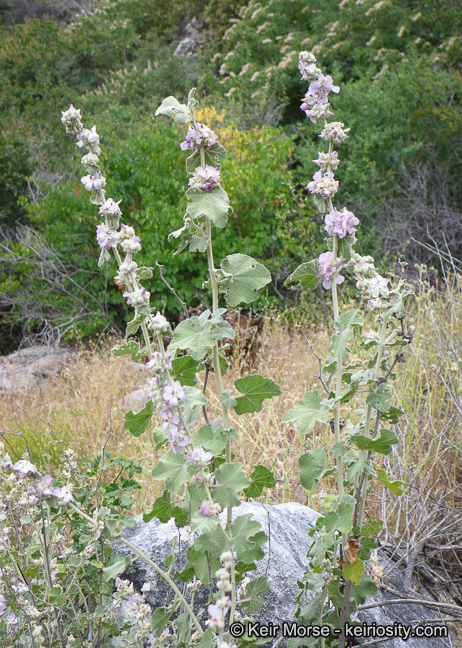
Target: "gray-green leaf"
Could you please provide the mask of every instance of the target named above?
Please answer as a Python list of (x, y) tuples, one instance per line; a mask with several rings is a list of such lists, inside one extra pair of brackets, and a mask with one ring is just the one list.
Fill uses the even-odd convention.
[(177, 124), (185, 124), (192, 121), (192, 116), (188, 108), (185, 104), (180, 104), (176, 98), (171, 95), (163, 100), (161, 104), (156, 111), (155, 116), (164, 115), (172, 117)]
[(262, 377), (258, 375), (246, 376), (235, 381), (234, 386), (243, 396), (237, 397), (234, 409), (238, 415), (245, 413), (251, 413), (261, 411), (263, 400), (282, 394), (279, 387), (272, 379)]
[(168, 352), (174, 355), (177, 350), (185, 350), (189, 349), (191, 356), (194, 360), (199, 361), (203, 359), (215, 345), (215, 338), (211, 331), (211, 323), (207, 322), (202, 329), (198, 316), (194, 316), (189, 319), (182, 322), (175, 329), (172, 340), (168, 348)]
[(149, 425), (153, 415), (153, 401), (148, 401), (143, 409), (136, 414), (131, 411), (127, 412), (124, 418), (124, 428), (130, 431), (131, 434), (136, 437), (140, 437), (145, 432)]
[(321, 277), (317, 277), (316, 274), (318, 270), (318, 260), (313, 260), (302, 264), (289, 276), (284, 285), (286, 285), (295, 281), (299, 281), (304, 289), (309, 290), (314, 290), (321, 280)]
[(293, 409), (285, 413), (282, 420), (283, 423), (292, 422), (297, 422), (301, 433), (308, 434), (313, 428), (316, 422), (325, 422), (330, 406), (330, 402), (325, 400), (321, 402), (321, 395), (319, 390), (313, 390), (304, 394), (301, 400), (297, 403)]
[(241, 303), (251, 303), (259, 298), (259, 290), (271, 281), (271, 275), (267, 269), (253, 258), (243, 254), (233, 254), (226, 257), (221, 263), (221, 267), (224, 273), (232, 275), (228, 280), (220, 284), (220, 291), (225, 294), (225, 298), (229, 306), (234, 307)]
[(308, 490), (313, 491), (315, 488), (317, 483), (324, 473), (327, 465), (327, 453), (322, 447), (313, 451), (308, 452), (299, 458), (299, 471), (301, 484)]
[(228, 212), (231, 208), (229, 204), (229, 199), (227, 194), (221, 186), (209, 192), (196, 188), (191, 188), (186, 191), (186, 196), (188, 200), (187, 214), (195, 219), (205, 215), (216, 227), (221, 228), (225, 227), (228, 219)]

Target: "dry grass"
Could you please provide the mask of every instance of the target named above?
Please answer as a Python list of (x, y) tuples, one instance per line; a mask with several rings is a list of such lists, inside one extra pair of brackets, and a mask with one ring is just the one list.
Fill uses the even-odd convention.
[[(385, 520), (386, 540), (416, 547), (417, 538), (434, 537), (439, 531), (427, 521), (441, 521), (443, 513), (452, 519), (461, 506), (462, 407), (461, 403), (462, 365), (461, 337), (458, 323), (462, 314), (462, 292), (459, 277), (455, 276), (439, 291), (424, 287), (407, 322), (415, 333), (415, 342), (393, 388), (397, 402), (406, 414), (397, 430), (400, 442), (391, 456), (381, 460), (392, 478), (401, 480), (409, 486), (404, 497), (398, 499), (376, 487), (370, 499), (369, 510)], [(34, 458), (45, 471), (56, 472), (61, 460), (60, 449), (49, 427), (66, 447), (72, 447), (82, 461), (91, 459), (101, 452), (107, 436), (111, 432), (106, 448), (113, 455), (137, 460), (144, 468), (142, 479), (143, 489), (136, 494), (135, 514), (150, 507), (162, 488), (149, 475), (158, 455), (148, 434), (136, 439), (123, 429), (123, 396), (142, 385), (142, 376), (131, 368), (126, 358), (111, 359), (109, 343), (107, 348), (97, 353), (83, 353), (78, 361), (55, 378), (42, 381), (39, 387), (26, 393), (5, 395), (0, 399), (0, 429), (22, 435), (28, 439)], [(240, 435), (233, 448), (236, 458), (249, 473), (258, 462), (272, 470), (278, 481), (272, 492), (264, 495), (267, 502), (297, 501), (320, 509), (323, 495), (335, 486), (331, 482), (324, 493), (312, 494), (300, 487), (298, 477), (298, 458), (305, 451), (333, 441), (328, 426), (317, 425), (312, 435), (302, 439), (295, 424), (282, 424), (282, 417), (308, 389), (317, 385), (318, 362), (299, 332), (289, 332), (286, 319), (282, 316), (267, 321), (257, 362), (251, 371), (272, 378), (281, 387), (282, 395), (264, 402), (262, 412), (231, 419)], [(327, 356), (328, 333), (306, 325), (305, 333), (321, 356)], [(224, 380), (224, 388), (232, 388), (234, 380), (247, 372), (244, 359), (236, 358)], [(213, 374), (209, 381), (209, 397), (213, 414), (219, 417), (219, 402), (213, 389)], [(22, 453), (22, 439), (6, 436), (16, 451)]]

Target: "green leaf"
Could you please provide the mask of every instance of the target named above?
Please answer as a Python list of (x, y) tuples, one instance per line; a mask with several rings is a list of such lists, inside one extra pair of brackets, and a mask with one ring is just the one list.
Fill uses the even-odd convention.
[(189, 244), (189, 252), (196, 252), (205, 253), (208, 247), (209, 239), (207, 236), (200, 236), (196, 234), (193, 235)]
[(148, 401), (143, 409), (136, 414), (131, 411), (127, 412), (124, 418), (124, 428), (130, 431), (131, 434), (136, 437), (140, 437), (145, 432), (149, 425), (153, 415), (153, 401)]
[(390, 406), (389, 410), (386, 412), (382, 412), (381, 415), (382, 420), (384, 420), (388, 422), (393, 425), (397, 424), (400, 416), (404, 414), (404, 412), (400, 409), (393, 406)]
[(385, 470), (378, 468), (376, 469), (377, 477), (381, 483), (396, 495), (401, 496), (403, 492), (402, 488), (404, 484), (403, 482), (398, 480), (391, 482)]
[(205, 425), (199, 431), (193, 440), (196, 447), (201, 446), (206, 450), (217, 456), (221, 455), (228, 441), (228, 437), (224, 432), (222, 427), (218, 427), (218, 429), (214, 430), (209, 426)]
[(202, 216), (206, 217), (218, 228), (225, 228), (228, 218), (228, 212), (231, 208), (229, 204), (229, 199), (227, 193), (221, 186), (209, 192), (196, 188), (191, 188), (186, 191), (186, 196), (188, 200), (187, 213), (190, 217), (196, 220)]
[(300, 281), (303, 288), (307, 290), (314, 290), (322, 279), (316, 276), (318, 269), (318, 260), (313, 260), (309, 262), (301, 264), (285, 281), (284, 286), (295, 281)]
[(272, 472), (262, 465), (257, 465), (250, 476), (251, 482), (249, 487), (244, 490), (245, 495), (248, 497), (255, 498), (261, 495), (264, 488), (270, 488), (275, 487), (276, 481)]
[(213, 348), (215, 344), (215, 339), (211, 331), (211, 325), (210, 321), (206, 322), (203, 328), (197, 316), (194, 316), (189, 319), (179, 323), (174, 332), (172, 340), (168, 347), (168, 352), (173, 355), (179, 350), (189, 350), (193, 360), (198, 361), (202, 360)]
[(170, 494), (166, 489), (162, 495), (155, 500), (153, 507), (151, 511), (143, 513), (143, 521), (146, 523), (155, 517), (157, 517), (161, 523), (166, 523), (173, 517), (175, 520), (175, 526), (180, 527), (185, 526), (188, 522), (188, 517), (180, 508), (173, 505), (170, 500)]
[(391, 406), (390, 401), (392, 397), (392, 393), (386, 384), (380, 384), (375, 392), (369, 394), (366, 400), (366, 403), (379, 411), (384, 413), (388, 412)]
[(212, 628), (208, 628), (204, 633), (202, 636), (197, 648), (214, 648), (216, 644), (215, 641), (215, 636), (214, 632)]
[(165, 481), (167, 489), (175, 493), (181, 492), (185, 483), (189, 481), (188, 465), (186, 463), (183, 455), (179, 454), (174, 454), (171, 450), (158, 460), (158, 461), (152, 472), (152, 477), (156, 480)]
[(156, 111), (155, 116), (164, 115), (173, 118), (176, 123), (181, 125), (194, 121), (188, 107), (184, 104), (180, 104), (176, 98), (171, 95), (163, 100), (161, 104)]
[(393, 431), (385, 429), (381, 429), (379, 435), (374, 439), (372, 439), (363, 435), (355, 435), (351, 437), (351, 443), (361, 450), (368, 450), (382, 454), (388, 455), (392, 452), (392, 445), (399, 443), (396, 435)]
[(353, 524), (353, 516), (356, 503), (356, 499), (350, 495), (344, 495), (342, 502), (338, 505), (338, 513), (339, 519), (337, 525), (337, 529), (343, 533), (348, 533), (352, 530)]
[(137, 332), (141, 325), (145, 320), (146, 319), (144, 315), (137, 315), (133, 320), (128, 323), (126, 330), (126, 337), (128, 337), (133, 334)]
[(261, 411), (263, 400), (282, 394), (279, 387), (272, 379), (262, 377), (258, 375), (246, 376), (235, 381), (234, 386), (244, 396), (236, 397), (236, 403), (235, 410), (238, 415), (245, 413), (251, 413)]
[(123, 344), (113, 347), (112, 352), (114, 356), (130, 355), (134, 359), (138, 355), (140, 348), (139, 343), (134, 340), (131, 340)]
[(308, 490), (313, 491), (315, 488), (317, 483), (324, 473), (327, 465), (327, 454), (324, 448), (319, 448), (317, 449), (306, 453), (299, 458), (299, 471), (301, 484)]
[(167, 625), (169, 620), (173, 613), (174, 610), (166, 611), (164, 607), (160, 607), (155, 610), (151, 617), (151, 626), (154, 631), (157, 637), (159, 637)]
[(245, 599), (250, 599), (239, 604), (244, 609), (247, 615), (253, 614), (259, 611), (263, 604), (262, 595), (268, 591), (269, 591), (269, 585), (265, 576), (259, 576), (246, 585), (245, 590)]
[(213, 490), (212, 494), (214, 501), (220, 503), (222, 507), (239, 506), (241, 502), (237, 496), (238, 492), (249, 486), (249, 481), (241, 469), (244, 464), (238, 463), (224, 463), (217, 468), (215, 472), (216, 481), (220, 484)]
[(220, 396), (220, 404), (226, 409), (230, 409), (235, 407), (237, 403), (237, 401), (232, 397), (231, 396), (231, 390), (224, 390)]
[(356, 561), (352, 564), (347, 563), (343, 565), (342, 570), (344, 575), (346, 579), (352, 581), (355, 585), (359, 586), (360, 584), (361, 578), (364, 573), (365, 567), (364, 563), (360, 559), (356, 559)]
[(221, 553), (228, 549), (228, 543), (226, 538), (221, 529), (217, 528), (212, 531), (207, 531), (201, 534), (195, 541), (193, 546), (189, 548), (187, 553), (188, 561), (186, 567), (194, 566), (193, 567), (199, 579), (206, 585), (210, 585), (209, 576), (209, 569), (212, 579), (216, 571), (222, 567), (220, 560)]
[(194, 360), (190, 355), (174, 359), (172, 362), (172, 378), (179, 381), (184, 386), (193, 386), (197, 383), (196, 373), (202, 368), (202, 364), (198, 361)]
[(120, 558), (107, 567), (103, 568), (103, 582), (107, 582), (115, 579), (118, 575), (122, 573), (131, 565), (132, 559), (130, 556), (125, 556), (127, 557)]
[[(221, 144), (217, 143), (210, 147), (208, 151), (205, 151), (205, 163), (216, 168), (220, 168), (220, 161), (227, 157), (227, 152)], [(197, 149), (186, 159), (186, 169), (188, 173), (192, 173), (201, 163), (199, 151)]]
[(327, 200), (321, 196), (317, 195), (313, 195), (315, 206), (320, 214), (325, 214), (329, 212), (330, 211), (329, 204)]
[(294, 408), (283, 415), (282, 423), (293, 422), (297, 422), (301, 433), (308, 434), (313, 428), (316, 422), (325, 422), (330, 405), (328, 401), (321, 401), (321, 395), (318, 389), (305, 393), (300, 401), (296, 404)]
[(259, 290), (271, 281), (271, 275), (267, 269), (253, 258), (243, 254), (233, 254), (226, 257), (221, 263), (221, 268), (225, 273), (233, 275), (219, 285), (220, 292), (224, 293), (226, 301), (230, 307), (234, 307), (242, 303), (250, 304), (259, 298)]
[(151, 432), (152, 434), (155, 445), (155, 450), (157, 451), (169, 442), (169, 438), (167, 436), (162, 430), (161, 428), (153, 428)]
[(239, 558), (242, 553), (247, 553), (252, 550), (257, 546), (253, 538), (255, 536), (261, 531), (261, 524), (257, 521), (250, 518), (252, 518), (251, 514), (244, 514), (246, 515), (239, 516), (233, 521), (230, 528), (231, 534), (230, 544), (235, 550)]
[(64, 604), (65, 600), (62, 587), (58, 585), (51, 588), (49, 594), (49, 600), (51, 604), (59, 606)]
[(202, 391), (194, 387), (186, 386), (184, 389), (187, 400), (181, 403), (184, 411), (184, 420), (187, 426), (193, 426), (198, 422), (199, 422), (202, 416), (202, 407), (207, 404), (207, 400)]
[(351, 592), (352, 597), (353, 597), (358, 605), (364, 604), (367, 598), (377, 596), (377, 587), (369, 575), (363, 574), (359, 583), (360, 584), (353, 584)]
[(154, 268), (150, 267), (141, 266), (136, 269), (136, 275), (139, 280), (144, 280), (152, 278), (153, 274), (153, 269)]
[(360, 532), (361, 537), (369, 537), (377, 534), (382, 530), (383, 522), (374, 518), (371, 518), (361, 527)]
[(336, 329), (345, 330), (353, 326), (363, 326), (364, 321), (357, 309), (353, 309), (341, 314), (338, 319), (335, 320), (334, 324)]

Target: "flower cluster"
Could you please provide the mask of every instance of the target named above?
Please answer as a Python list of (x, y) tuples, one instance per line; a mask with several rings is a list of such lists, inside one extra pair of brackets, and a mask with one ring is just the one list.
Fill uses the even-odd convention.
[(140, 311), (140, 309), (149, 307), (150, 293), (143, 287), (134, 290), (130, 292), (126, 291), (122, 295), (127, 299), (127, 303), (135, 308), (136, 311)]
[(117, 246), (117, 231), (112, 229), (105, 223), (101, 223), (101, 224), (97, 226), (97, 231), (96, 238), (101, 250), (108, 250)]
[(316, 59), (313, 54), (304, 51), (299, 54), (299, 69), (302, 74), (302, 80), (307, 80), (311, 81), (309, 88), (302, 101), (301, 108), (314, 124), (319, 119), (325, 120), (325, 118), (334, 114), (330, 111), (330, 106), (328, 96), (330, 92), (339, 93), (339, 87), (334, 85), (332, 77), (328, 75), (324, 76), (319, 68), (316, 67)]
[(314, 164), (319, 166), (322, 171), (329, 171), (329, 166), (331, 171), (335, 171), (337, 168), (340, 162), (337, 151), (333, 151), (332, 153), (318, 152), (318, 159), (313, 161)]
[(217, 135), (208, 127), (196, 122), (195, 127), (190, 127), (184, 141), (180, 144), (180, 148), (184, 151), (189, 150), (193, 150), (203, 145), (205, 146), (207, 150), (217, 142)]
[(204, 516), (208, 516), (213, 515), (218, 515), (221, 511), (221, 505), (210, 500), (204, 500), (200, 506), (200, 510)]
[(232, 587), (229, 570), (234, 568), (234, 559), (231, 551), (226, 551), (221, 554), (220, 559), (223, 567), (215, 572), (215, 576), (217, 580), (217, 588), (220, 594), (215, 604), (209, 605), (207, 609), (210, 619), (205, 623), (216, 632), (224, 630), (224, 619), (231, 606), (231, 602), (229, 594), (232, 590)]
[(341, 239), (348, 235), (351, 236), (357, 231), (355, 226), (359, 224), (359, 219), (351, 212), (345, 208), (341, 212), (335, 208), (325, 216), (325, 229), (329, 235), (333, 236), (336, 235)]
[(350, 263), (352, 265), (354, 274), (356, 279), (356, 286), (359, 290), (368, 292), (371, 296), (368, 304), (374, 309), (379, 309), (387, 305), (381, 299), (387, 299), (389, 295), (388, 280), (379, 274), (376, 270), (374, 264), (374, 259), (370, 256), (362, 256), (355, 252), (352, 256)]
[(193, 188), (197, 188), (207, 192), (210, 192), (217, 187), (218, 187), (221, 181), (219, 169), (208, 165), (204, 167), (200, 166), (193, 171), (192, 177), (189, 181), (189, 186)]
[(331, 141), (339, 146), (344, 141), (348, 139), (348, 135), (346, 133), (350, 131), (350, 128), (345, 129), (343, 122), (330, 122), (325, 124), (324, 128), (319, 136), (329, 142)]
[(334, 179), (334, 174), (331, 172), (322, 173), (322, 171), (318, 171), (313, 176), (313, 181), (308, 184), (307, 188), (312, 194), (328, 198), (332, 198), (338, 190), (339, 182)]
[(318, 269), (316, 276), (322, 278), (322, 284), (325, 289), (330, 289), (332, 284), (332, 279), (338, 285), (344, 282), (344, 277), (338, 274), (342, 268), (340, 260), (333, 264), (333, 253), (329, 251), (319, 255), (318, 260)]
[[(152, 646), (158, 643), (157, 639), (154, 632), (152, 632), (151, 620), (152, 612), (150, 605), (146, 602), (145, 595), (150, 589), (150, 584), (143, 584), (142, 593), (138, 594), (134, 589), (133, 583), (117, 577), (115, 582), (116, 588), (116, 592), (114, 597), (116, 601), (112, 611), (112, 617), (116, 611), (121, 611), (126, 621), (130, 622), (132, 632), (138, 641), (145, 642), (143, 645)], [(170, 634), (167, 627), (162, 634), (164, 639)]]

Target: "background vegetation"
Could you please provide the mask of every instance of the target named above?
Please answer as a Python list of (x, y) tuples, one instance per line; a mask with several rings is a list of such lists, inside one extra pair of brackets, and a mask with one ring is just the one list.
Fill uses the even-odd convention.
[[(412, 264), (433, 264), (435, 244), (457, 258), (462, 251), (460, 164), (462, 67), (461, 15), (456, 0), (359, 0), (327, 0), (321, 4), (302, 0), (274, 0), (269, 2), (210, 0), (33, 0), (3, 0), (0, 4), (0, 162), (1, 224), (0, 277), (1, 354), (12, 351), (27, 334), (39, 334), (48, 340), (89, 336), (111, 327), (122, 332), (126, 313), (124, 301), (110, 278), (113, 271), (95, 273), (97, 220), (77, 180), (83, 171), (60, 121), (60, 111), (72, 103), (81, 108), (87, 126), (96, 123), (102, 138), (104, 171), (108, 177), (110, 194), (120, 200), (125, 220), (143, 231), (143, 263), (162, 263), (166, 279), (180, 286), (180, 296), (194, 307), (205, 297), (197, 289), (205, 270), (203, 255), (170, 257), (174, 247), (166, 241), (168, 232), (180, 227), (183, 205), (177, 201), (187, 179), (179, 153), (178, 133), (167, 123), (152, 119), (158, 103), (169, 93), (184, 99), (191, 86), (196, 86), (202, 101), (204, 121), (213, 125), (230, 152), (222, 174), (235, 211), (226, 241), (217, 240), (217, 258), (225, 252), (241, 251), (264, 260), (274, 276), (266, 305), (293, 302), (299, 295), (282, 291), (283, 281), (297, 264), (316, 253), (322, 244), (321, 220), (304, 188), (314, 171), (311, 160), (317, 155), (317, 136), (298, 107), (305, 89), (296, 70), (299, 49), (312, 49), (342, 89), (333, 106), (340, 119), (351, 129), (351, 138), (341, 147), (342, 175), (340, 201), (360, 216), (362, 249), (379, 258), (385, 272), (401, 257)], [(179, 305), (156, 276), (150, 285), (157, 305), (174, 317)], [(197, 37), (196, 52), (175, 56), (179, 41), (192, 33)], [(321, 316), (320, 301), (301, 306)]]

